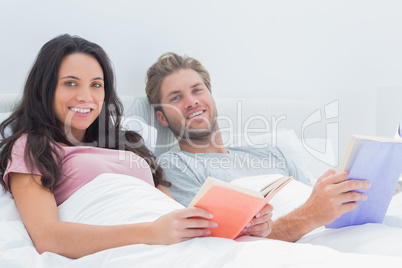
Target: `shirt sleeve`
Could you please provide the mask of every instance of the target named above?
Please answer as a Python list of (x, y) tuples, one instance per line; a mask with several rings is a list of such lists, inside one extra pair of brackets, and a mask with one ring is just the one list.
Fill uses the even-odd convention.
[(289, 176), (295, 177), (294, 178), (294, 179), (303, 183), (309, 186), (313, 186), (311, 182), (305, 175), (296, 165), (293, 161), (288, 158), (287, 159), (279, 148), (276, 148), (286, 162), (287, 167), (289, 172)]
[(190, 165), (190, 160), (186, 161), (184, 156), (179, 153), (168, 152), (158, 157), (158, 163), (163, 169), (165, 174), (166, 180), (173, 184), (169, 187), (165, 187), (175, 199), (178, 202), (187, 207), (191, 202), (194, 197), (197, 193), (203, 183), (199, 178), (194, 170)]
[[(11, 154), (11, 157), (9, 161), (3, 177), (4, 181), (9, 189), (9, 173), (18, 173), (31, 174), (31, 171), (28, 167), (27, 163), (25, 162), (24, 155), (26, 144), (27, 138), (25, 134), (14, 143)], [(32, 171), (33, 175), (41, 175), (41, 174), (35, 166)]]
[(287, 160), (288, 164), (289, 171), (291, 175), (292, 176), (297, 180), (307, 185), (312, 186), (312, 184), (311, 182), (304, 174), (295, 164), (293, 161), (289, 160)]

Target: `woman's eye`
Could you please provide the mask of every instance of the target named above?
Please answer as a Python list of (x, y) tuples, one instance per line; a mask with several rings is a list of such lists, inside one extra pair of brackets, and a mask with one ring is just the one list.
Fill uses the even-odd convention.
[(102, 87), (103, 86), (99, 83), (93, 83), (92, 86), (98, 88)]
[(200, 88), (198, 88), (193, 91), (195, 92), (199, 92), (203, 90)]
[(66, 84), (64, 85), (69, 86), (76, 86), (76, 83), (71, 81), (68, 81), (64, 83)]

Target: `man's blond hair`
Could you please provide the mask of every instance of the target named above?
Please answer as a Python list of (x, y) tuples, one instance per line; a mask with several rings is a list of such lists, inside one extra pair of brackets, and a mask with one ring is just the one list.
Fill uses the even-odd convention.
[(151, 104), (153, 104), (156, 110), (161, 110), (161, 86), (163, 81), (165, 77), (173, 73), (183, 69), (192, 69), (198, 73), (202, 79), (209, 91), (211, 90), (210, 76), (208, 72), (201, 63), (197, 60), (193, 58), (187, 56), (183, 56), (183, 57), (171, 52), (169, 52), (160, 56), (157, 62), (149, 68), (147, 72), (146, 91), (147, 96)]

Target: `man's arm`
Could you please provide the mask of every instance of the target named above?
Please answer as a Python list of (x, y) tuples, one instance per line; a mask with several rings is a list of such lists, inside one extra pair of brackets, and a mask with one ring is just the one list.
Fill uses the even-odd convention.
[(337, 173), (333, 170), (329, 170), (318, 179), (309, 198), (304, 205), (275, 221), (273, 225), (271, 234), (267, 237), (269, 238), (292, 242), (296, 241), (309, 232), (317, 228), (330, 223), (345, 213), (354, 210), (358, 205), (357, 201), (366, 201), (367, 195), (363, 193), (359, 193), (354, 191), (360, 189), (368, 189), (370, 185), (369, 181), (359, 180), (350, 180), (346, 181), (347, 173)]

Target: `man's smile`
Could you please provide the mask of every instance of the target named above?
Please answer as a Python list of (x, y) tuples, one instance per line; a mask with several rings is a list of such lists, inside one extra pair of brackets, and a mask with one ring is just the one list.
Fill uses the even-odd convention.
[(189, 117), (188, 115), (187, 118), (188, 119), (190, 119), (194, 117), (202, 114), (205, 113), (205, 110), (198, 110), (198, 111), (190, 113)]

